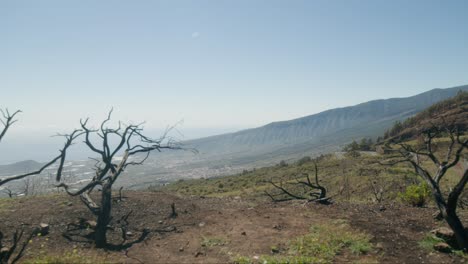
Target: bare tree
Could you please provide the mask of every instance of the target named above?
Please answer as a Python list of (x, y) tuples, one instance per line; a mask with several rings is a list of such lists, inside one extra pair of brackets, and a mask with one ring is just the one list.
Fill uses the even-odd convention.
[(17, 194), (7, 187), (6, 186), (3, 190), (3, 192), (7, 194), (9, 198), (14, 198), (12, 197), (17, 195)]
[[(26, 248), (28, 242), (33, 234), (32, 232), (26, 240), (20, 246), (20, 242), (23, 237), (24, 232), (24, 228), (16, 229), (9, 247), (3, 245), (4, 241), (4, 235), (0, 230), (0, 264), (7, 263), (15, 263), (21, 258)], [(71, 135), (66, 137), (66, 142), (59, 155), (35, 171), (12, 176), (4, 179), (0, 179), (0, 186), (12, 181), (23, 179), (25, 179), (25, 184), (29, 185), (29, 178), (26, 177), (40, 174), (48, 167), (60, 160), (62, 166), (65, 159), (67, 149), (71, 146), (76, 134)], [(16, 115), (22, 112), (18, 110), (11, 114), (8, 109), (4, 110), (0, 109), (1, 116), (0, 117), (0, 122), (4, 125), (0, 133), (0, 143), (12, 125), (17, 122)], [(10, 198), (13, 196), (13, 192), (9, 188), (5, 188)], [(25, 188), (29, 191), (29, 187)], [(18, 251), (15, 256), (15, 251)]]
[[(431, 190), (436, 204), (443, 218), (454, 232), (459, 247), (468, 252), (468, 234), (465, 229), (457, 214), (457, 207), (459, 203), (459, 198), (463, 191), (468, 181), (468, 161), (462, 157), (464, 150), (468, 148), (468, 139), (462, 139), (462, 134), (457, 126), (449, 125), (445, 124), (425, 129), (421, 134), (423, 143), (416, 146), (404, 143), (397, 143), (398, 148), (393, 145), (388, 146), (398, 153), (385, 163), (390, 165), (402, 162), (408, 162), (414, 169), (417, 174), (427, 183)], [(463, 159), (464, 159), (461, 176), (453, 187), (449, 188), (448, 195), (445, 196), (441, 188), (441, 180), (447, 175), (447, 171), (457, 165)], [(439, 151), (436, 154), (436, 144), (435, 139), (443, 136), (449, 136), (449, 140), (447, 148), (445, 152)], [(435, 173), (432, 173), (430, 169), (425, 165), (424, 161), (428, 161), (435, 166)]]
[(359, 176), (365, 176), (369, 177), (368, 180), (368, 185), (373, 197), (373, 201), (379, 204), (383, 202), (385, 198), (385, 194), (389, 191), (390, 187), (388, 182), (382, 176), (381, 178), (382, 169), (371, 166), (371, 164), (368, 164), (363, 167), (360, 167), (357, 172)]
[[(148, 137), (143, 134), (142, 124), (134, 125), (133, 124), (125, 125), (120, 122), (116, 128), (110, 128), (106, 125), (111, 119), (112, 109), (106, 118), (100, 125), (99, 129), (91, 129), (88, 124), (88, 119), (80, 121), (81, 128), (71, 134), (84, 135), (84, 142), (89, 149), (98, 155), (94, 169), (96, 173), (89, 183), (77, 190), (73, 190), (66, 184), (61, 181), (61, 171), (63, 163), (59, 167), (55, 178), (70, 196), (79, 196), (88, 209), (97, 217), (97, 224), (94, 231), (94, 240), (96, 247), (101, 248), (107, 246), (107, 238), (106, 233), (111, 220), (112, 200), (112, 186), (122, 174), (128, 166), (135, 165), (140, 165), (144, 163), (152, 151), (161, 151), (164, 149), (181, 149), (181, 147), (168, 137), (166, 132), (160, 139), (153, 139)], [(91, 196), (92, 191), (100, 188), (100, 204), (96, 203)], [(111, 138), (117, 139), (117, 143), (113, 146), (111, 143)], [(93, 138), (99, 139), (100, 144), (93, 143)], [(117, 160), (117, 155), (121, 155)]]
[[(295, 180), (284, 183), (281, 181), (277, 184), (272, 180), (266, 182), (270, 183), (279, 192), (271, 193), (265, 191), (266, 195), (270, 197), (274, 202), (278, 202), (297, 199), (298, 200), (302, 200), (313, 201), (321, 203), (326, 204), (330, 203), (332, 197), (327, 197), (327, 192), (326, 188), (320, 185), (318, 177), (318, 167), (316, 161), (312, 161), (314, 162), (314, 180), (311, 179), (311, 175), (308, 173), (301, 174), (300, 176), (295, 176)], [(303, 192), (298, 192), (295, 190), (299, 189), (303, 188)]]

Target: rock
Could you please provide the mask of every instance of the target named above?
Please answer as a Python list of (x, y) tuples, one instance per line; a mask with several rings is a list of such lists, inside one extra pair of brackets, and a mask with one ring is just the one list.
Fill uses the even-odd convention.
[(164, 223), (161, 219), (160, 221), (159, 219), (158, 224), (163, 224)]
[(45, 223), (40, 223), (39, 227), (37, 228), (36, 229), (36, 235), (40, 236), (44, 236), (48, 234), (49, 232), (49, 225)]
[(73, 203), (69, 201), (69, 202), (66, 203), (67, 206), (72, 206), (73, 204)]
[(183, 252), (184, 250), (184, 248), (182, 246), (180, 249), (179, 247), (179, 252)]
[(277, 230), (282, 230), (284, 228), (281, 224), (277, 224), (272, 227)]
[(199, 227), (204, 227), (205, 225), (204, 221), (203, 223), (202, 221), (200, 224), (199, 222)]
[(10, 249), (6, 247), (2, 247), (0, 250), (0, 255), (3, 255), (7, 253), (7, 251), (8, 253)]
[(129, 231), (127, 233), (126, 231), (126, 236), (131, 237), (133, 236), (133, 233)]
[(195, 253), (194, 256), (197, 257), (205, 255), (203, 254), (205, 253), (199, 251)]
[(438, 211), (436, 212), (432, 215), (435, 220), (439, 221), (443, 220), (443, 218), (442, 214)]
[(451, 241), (455, 239), (454, 234), (454, 232), (450, 229), (445, 227), (441, 227), (436, 229), (435, 229), (431, 231), (431, 233), (438, 237), (443, 239), (447, 241)]
[(245, 231), (244, 230), (241, 234), (241, 235), (246, 236), (247, 235)]
[(440, 252), (449, 253), (452, 251), (450, 246), (446, 243), (444, 242), (440, 242), (434, 245), (434, 249)]
[(380, 251), (382, 251), (384, 248), (383, 244), (379, 242), (379, 244), (378, 242), (375, 246), (375, 250), (376, 249)]
[(97, 222), (93, 220), (87, 220), (86, 222), (85, 220), (85, 224), (88, 228), (95, 229), (97, 225)]

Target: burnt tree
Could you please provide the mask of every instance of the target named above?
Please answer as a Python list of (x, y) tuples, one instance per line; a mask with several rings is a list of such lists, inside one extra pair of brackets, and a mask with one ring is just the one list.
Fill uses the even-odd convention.
[[(111, 119), (112, 109), (106, 118), (100, 125), (99, 129), (91, 129), (88, 124), (88, 119), (80, 121), (81, 128), (73, 132), (83, 136), (85, 145), (93, 152), (97, 154), (98, 158), (94, 168), (95, 172), (94, 176), (89, 183), (77, 190), (73, 190), (66, 184), (61, 181), (61, 172), (57, 172), (56, 179), (59, 182), (58, 187), (63, 187), (68, 194), (72, 196), (79, 196), (88, 209), (94, 214), (97, 219), (97, 224), (94, 230), (94, 240), (95, 246), (99, 248), (106, 247), (107, 243), (107, 231), (111, 221), (112, 203), (112, 187), (128, 166), (135, 165), (140, 165), (144, 163), (152, 151), (161, 151), (164, 149), (181, 149), (180, 146), (170, 139), (166, 137), (167, 133), (158, 139), (153, 139), (148, 137), (143, 134), (143, 129), (140, 124), (134, 125), (125, 125), (119, 121), (117, 128), (110, 128), (106, 126)], [(99, 203), (95, 202), (90, 194), (96, 189), (100, 189), (99, 198)], [(111, 141), (118, 142), (111, 145)], [(93, 141), (99, 141), (99, 144), (94, 143)]]
[[(394, 143), (388, 146), (397, 154), (390, 158), (386, 163), (391, 165), (402, 162), (406, 162), (410, 164), (418, 175), (425, 181), (430, 188), (435, 202), (440, 212), (440, 214), (449, 226), (454, 232), (459, 247), (465, 251), (468, 251), (468, 234), (459, 218), (457, 214), (457, 208), (459, 203), (459, 199), (468, 181), (468, 160), (464, 156), (468, 147), (468, 140), (457, 126), (449, 125), (445, 124), (426, 129), (421, 132), (421, 144), (415, 145), (404, 143)], [(460, 177), (455, 185), (450, 187), (445, 193), (442, 189), (441, 181), (447, 174), (448, 171), (459, 163), (462, 163), (462, 171)], [(448, 137), (449, 141), (445, 151), (440, 150), (436, 151), (437, 148), (441, 149), (440, 144), (436, 144), (436, 139), (442, 137)], [(433, 165), (433, 169), (429, 168), (427, 162)]]
[[(318, 202), (323, 204), (327, 204), (331, 202), (331, 197), (327, 197), (327, 192), (326, 188), (319, 183), (318, 174), (318, 167), (316, 161), (312, 161), (314, 162), (314, 180), (311, 179), (310, 173), (304, 173), (298, 176), (294, 176), (294, 180), (285, 182), (281, 181), (277, 183), (272, 180), (268, 181), (274, 188), (277, 192), (272, 193), (265, 191), (265, 194), (273, 200), (271, 201), (278, 202), (292, 200), (296, 199), (298, 200), (302, 200)], [(302, 189), (302, 192), (297, 191), (297, 189)]]
[[(63, 168), (63, 164), (66, 157), (66, 153), (68, 149), (72, 144), (75, 139), (79, 136), (79, 131), (76, 131), (69, 135), (63, 135), (66, 139), (65, 143), (59, 154), (54, 158), (48, 162), (38, 169), (34, 171), (22, 174), (20, 174), (8, 177), (9, 178), (0, 179), (0, 186), (1, 186), (9, 182), (18, 180), (26, 178), (26, 177), (40, 174), (47, 168), (58, 161), (60, 162), (60, 168)], [(0, 133), (0, 143), (4, 137), (11, 126), (18, 121), (14, 118), (18, 114), (22, 112), (19, 110), (11, 114), (7, 109), (5, 110), (0, 109), (0, 114), (1, 112), (3, 118), (0, 118), (0, 120), (4, 127)]]
[[(16, 263), (23, 255), (28, 242), (33, 235), (33, 233), (30, 234), (20, 246), (20, 242), (24, 235), (24, 230), (23, 228), (17, 229), (13, 235), (12, 240), (9, 246), (4, 245), (4, 235), (0, 230), (0, 264), (9, 263)], [(27, 177), (41, 174), (45, 169), (60, 160), (60, 167), (62, 167), (66, 156), (66, 152), (78, 134), (79, 133), (72, 133), (71, 135), (67, 135), (65, 144), (58, 155), (50, 161), (43, 165), (42, 167), (35, 171), (8, 177), (9, 178), (0, 179), (0, 186), (4, 185), (9, 182), (27, 178)], [(7, 109), (4, 110), (0, 109), (1, 116), (0, 117), (0, 122), (4, 125), (0, 133), (0, 142), (2, 141), (12, 125), (17, 122), (16, 115), (22, 112), (18, 110), (11, 114)], [(11, 199), (14, 193), (8, 188), (4, 188)], [(17, 252), (15, 257), (15, 251)]]

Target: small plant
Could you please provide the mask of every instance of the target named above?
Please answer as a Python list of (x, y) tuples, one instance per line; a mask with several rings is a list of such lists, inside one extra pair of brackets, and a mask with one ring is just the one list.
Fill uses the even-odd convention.
[(422, 207), (426, 204), (429, 199), (431, 193), (427, 184), (423, 183), (421, 183), (417, 185), (409, 185), (403, 193), (399, 193), (398, 197), (403, 201), (415, 207)]
[(287, 167), (288, 165), (289, 164), (285, 161), (283, 160), (281, 160), (278, 165), (280, 167)]
[(280, 250), (275, 246), (271, 247), (272, 255), (266, 255), (250, 257), (238, 256), (232, 262), (241, 264), (254, 263), (266, 263), (270, 264), (281, 263), (329, 263), (333, 262), (335, 256), (340, 254), (346, 250), (356, 256), (366, 254), (372, 250), (372, 245), (370, 242), (370, 237), (366, 234), (360, 233), (355, 231), (343, 220), (337, 220), (330, 224), (324, 224), (312, 226), (309, 233), (303, 236), (297, 238), (289, 242), (289, 247), (286, 251)]
[(435, 245), (441, 242), (445, 242), (445, 240), (436, 236), (432, 234), (427, 234), (419, 243), (419, 245), (420, 247), (425, 249), (431, 251), (433, 250)]
[(227, 243), (224, 239), (212, 237), (203, 237), (201, 244), (202, 247), (206, 247), (223, 246), (227, 244)]
[(61, 255), (47, 255), (25, 260), (24, 263), (31, 264), (82, 264), (103, 263), (114, 263), (102, 256), (88, 256), (81, 254), (78, 250), (74, 249), (73, 251), (65, 253)]
[(306, 156), (302, 158), (297, 161), (297, 165), (300, 166), (301, 166), (312, 161), (312, 158), (310, 156)]

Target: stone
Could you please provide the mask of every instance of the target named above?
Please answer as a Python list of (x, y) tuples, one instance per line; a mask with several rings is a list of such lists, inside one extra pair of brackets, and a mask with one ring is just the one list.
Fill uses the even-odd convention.
[(449, 253), (452, 251), (450, 246), (446, 243), (444, 242), (440, 242), (434, 245), (434, 249), (440, 252)]
[(439, 221), (443, 220), (443, 215), (439, 212), (438, 211), (436, 212), (432, 215), (435, 220)]
[(382, 243), (378, 242), (380, 243), (378, 243), (375, 245), (375, 249), (380, 250), (378, 251), (383, 251), (384, 247)]
[(431, 231), (431, 233), (438, 237), (443, 239), (447, 241), (455, 240), (454, 233), (451, 229), (445, 227), (441, 227), (436, 229), (435, 229)]
[(200, 224), (199, 222), (199, 227), (204, 227), (205, 225), (204, 221), (203, 223), (202, 221)]
[(87, 220), (86, 222), (85, 220), (85, 224), (88, 228), (95, 229), (97, 225), (97, 222), (93, 220)]
[(126, 236), (131, 237), (133, 236), (133, 233), (129, 231), (127, 233), (126, 231)]
[(194, 256), (197, 257), (205, 255), (203, 254), (205, 253), (199, 251), (195, 253)]
[(247, 235), (245, 231), (244, 230), (241, 234), (241, 235), (246, 236)]
[(40, 223), (39, 227), (37, 229), (37, 235), (45, 236), (46, 235), (49, 233), (49, 225), (45, 223)]

